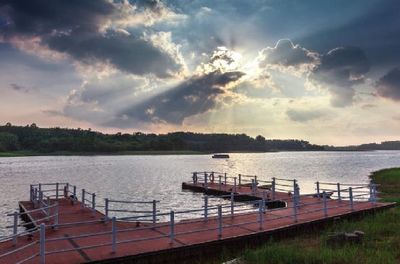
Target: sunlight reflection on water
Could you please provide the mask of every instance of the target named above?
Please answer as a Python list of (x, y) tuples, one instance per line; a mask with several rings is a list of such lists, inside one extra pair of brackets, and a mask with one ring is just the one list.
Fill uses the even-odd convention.
[[(296, 178), (299, 182), (302, 194), (312, 192), (315, 180), (351, 183), (367, 182), (369, 173), (382, 168), (400, 166), (400, 151), (377, 151), (373, 152), (288, 152), (266, 153), (238, 153), (230, 154), (230, 159), (212, 159), (210, 155), (123, 156), (55, 156), (0, 158), (0, 215), (16, 210), (18, 200), (28, 200), (29, 183), (48, 182), (69, 182), (96, 194), (99, 200), (106, 197), (124, 200), (161, 200), (160, 205), (163, 211), (199, 208), (203, 205), (202, 194), (181, 190), (181, 182), (190, 180), (192, 171), (219, 171), (237, 175), (238, 173), (256, 175), (261, 179), (268, 179), (275, 177), (291, 179)], [(5, 232), (2, 228), (11, 222), (2, 217), (0, 221), (0, 235)], [(210, 203), (216, 203), (220, 199), (212, 199)]]

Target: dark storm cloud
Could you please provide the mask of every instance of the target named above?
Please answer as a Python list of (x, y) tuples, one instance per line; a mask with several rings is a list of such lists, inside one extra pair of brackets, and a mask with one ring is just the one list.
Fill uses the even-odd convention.
[(364, 75), (370, 71), (370, 64), (363, 50), (357, 47), (340, 47), (332, 50), (322, 56), (320, 63), (313, 71), (310, 76), (311, 80), (316, 81), (322, 85), (327, 86), (332, 95), (332, 105), (339, 107), (349, 106), (352, 103), (355, 92), (353, 86), (364, 82), (365, 78)]
[(273, 64), (285, 66), (297, 66), (303, 64), (307, 64), (315, 62), (317, 58), (317, 55), (298, 45), (294, 45), (289, 39), (283, 39), (279, 40), (274, 48), (266, 48), (261, 51), (262, 61), (261, 59), (260, 64), (261, 68), (267, 64)]
[[(42, 0), (25, 1), (21, 0), (6, 0), (1, 2), (0, 7), (8, 22), (2, 31), (3, 38), (9, 40), (13, 37), (40, 37), (41, 44), (60, 52), (64, 52), (81, 61), (90, 63), (95, 60), (110, 63), (120, 70), (139, 75), (152, 73), (160, 77), (166, 77), (181, 70), (182, 65), (171, 56), (162, 50), (156, 47), (150, 42), (140, 38), (109, 29), (103, 32), (102, 27), (116, 16), (119, 11), (114, 4), (104, 0), (54, 0), (50, 1)], [(158, 1), (145, 1), (154, 9)]]
[(396, 101), (400, 101), (400, 69), (398, 68), (394, 68), (381, 78), (379, 80), (376, 84), (377, 94), (382, 97), (388, 98)]
[[(195, 76), (175, 87), (144, 102), (126, 110), (119, 114), (122, 116), (147, 122), (164, 122), (176, 124), (181, 124), (185, 118), (191, 116), (205, 112), (215, 107), (218, 96), (225, 93), (225, 86), (238, 80), (245, 74), (239, 71), (227, 72), (216, 71), (200, 76)], [(118, 121), (113, 121), (114, 125), (118, 125)], [(123, 122), (123, 117), (120, 121)]]
[[(311, 31), (295, 39), (313, 50), (324, 51), (334, 43), (339, 43), (346, 46), (349, 45), (362, 47), (367, 54), (372, 64), (376, 67), (384, 67), (396, 65), (400, 59), (400, 53), (397, 51), (400, 44), (400, 18), (399, 14), (400, 10), (399, 0), (371, 1), (354, 0), (356, 1), (342, 1), (342, 4), (337, 1), (318, 1), (317, 6), (330, 5), (333, 7), (324, 9), (329, 12), (328, 14), (322, 10), (320, 13), (327, 17), (333, 12), (340, 13), (336, 20), (329, 20), (329, 25), (316, 30)], [(350, 15), (344, 15), (349, 11), (358, 13), (351, 19)], [(346, 8), (346, 4), (351, 6)]]

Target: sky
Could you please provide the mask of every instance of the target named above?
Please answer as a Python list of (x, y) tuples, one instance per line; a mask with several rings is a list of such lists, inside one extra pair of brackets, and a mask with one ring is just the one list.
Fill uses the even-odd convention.
[(135, 131), (162, 133), (177, 131), (241, 133), (275, 139), (304, 139), (316, 144), (343, 145), (400, 140), (400, 3), (396, 0), (303, 0), (184, 0), (0, 0), (0, 123), (10, 122), (16, 125), (36, 124), (43, 127), (89, 128), (106, 133), (131, 133)]

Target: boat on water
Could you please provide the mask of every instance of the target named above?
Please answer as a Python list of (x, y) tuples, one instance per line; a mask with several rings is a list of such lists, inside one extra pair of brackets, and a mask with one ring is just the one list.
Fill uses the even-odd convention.
[(227, 154), (215, 154), (211, 157), (213, 158), (226, 159), (230, 158), (229, 157), (229, 155)]

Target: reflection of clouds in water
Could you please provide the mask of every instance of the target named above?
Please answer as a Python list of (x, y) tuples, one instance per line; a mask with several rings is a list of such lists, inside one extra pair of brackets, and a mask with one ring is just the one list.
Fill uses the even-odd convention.
[[(191, 171), (210, 171), (227, 172), (229, 176), (235, 176), (239, 173), (253, 175), (257, 175), (260, 180), (268, 180), (273, 177), (291, 179), (296, 178), (299, 182), (302, 194), (313, 192), (315, 180), (347, 183), (356, 182), (366, 182), (371, 171), (383, 168), (400, 166), (400, 151), (377, 151), (375, 152), (288, 152), (266, 153), (232, 153), (229, 160), (220, 160), (212, 159), (210, 155), (123, 156), (55, 157), (24, 157), (0, 159), (0, 177), (2, 181), (0, 188), (0, 199), (3, 205), (0, 209), (2, 215), (15, 209), (18, 201), (27, 199), (29, 186), (28, 178), (32, 183), (45, 182), (69, 182), (78, 186), (78, 194), (83, 187), (90, 192), (95, 192), (97, 196), (97, 205), (103, 205), (103, 198), (110, 198), (124, 200), (160, 200), (159, 208), (163, 212), (167, 212), (171, 209), (178, 210), (193, 208), (202, 208), (204, 202), (202, 193), (196, 193), (181, 190), (182, 181), (191, 181)], [(0, 221), (0, 235), (11, 230), (1, 229), (7, 224), (4, 216)], [(229, 201), (210, 197), (209, 204), (224, 203)], [(202, 217), (200, 212), (197, 216)]]

